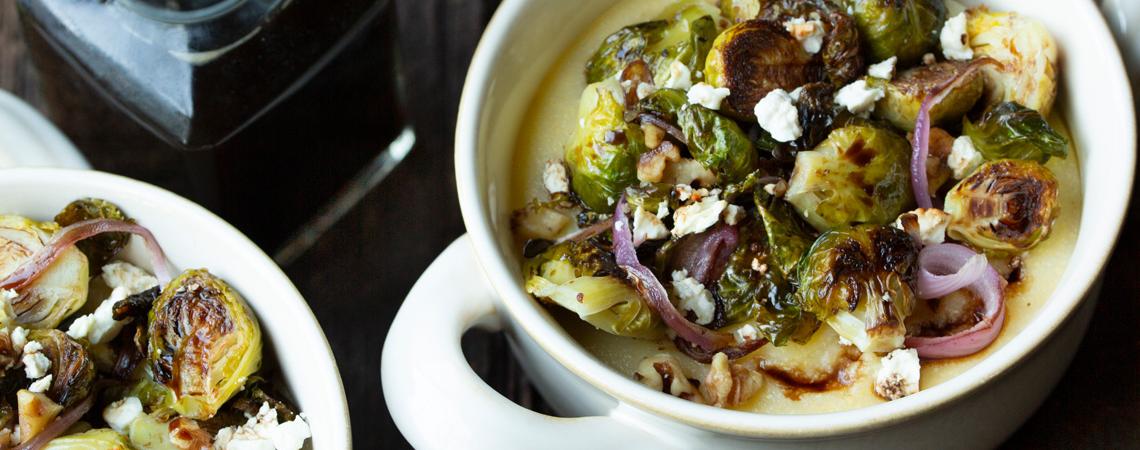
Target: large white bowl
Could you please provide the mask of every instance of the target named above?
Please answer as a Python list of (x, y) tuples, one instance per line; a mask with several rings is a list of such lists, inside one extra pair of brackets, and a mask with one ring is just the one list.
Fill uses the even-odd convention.
[[(1064, 372), (1083, 334), (1094, 303), (1096, 283), (1120, 230), (1132, 185), (1136, 136), (1130, 89), (1115, 44), (1093, 2), (1068, 0), (988, 0), (990, 7), (1019, 11), (1043, 21), (1061, 46), (1062, 100), (1058, 106), (1069, 122), (1079, 153), (1084, 199), (1077, 245), (1065, 275), (1037, 318), (1007, 344), (958, 377), (910, 397), (848, 412), (807, 415), (763, 415), (708, 407), (651, 391), (605, 365), (572, 340), (524, 290), (509, 228), (508, 193), (516, 135), (535, 90), (555, 60), (612, 2), (608, 0), (506, 0), (493, 18), (474, 57), (460, 106), (456, 142), (457, 183), (468, 235), (455, 243), (430, 267), (408, 297), (390, 331), (383, 354), (382, 373), (385, 396), (394, 419), (409, 441), (418, 447), (511, 448), (726, 448), (755, 446), (845, 448), (976, 448), (997, 445), (1036, 409)], [(517, 357), (549, 403), (561, 413), (575, 418), (554, 418), (527, 411), (502, 398), (475, 376), (458, 348), (462, 332), (475, 325), (506, 329)]]
[[(174, 266), (181, 269), (205, 268), (226, 281), (244, 296), (256, 314), (266, 340), (265, 357), (279, 366), (290, 393), (309, 423), (312, 433), (311, 448), (319, 450), (339, 450), (351, 448), (351, 437), (346, 399), (334, 358), (326, 339), (308, 305), (287, 277), (259, 248), (233, 227), (203, 208), (179, 196), (151, 185), (114, 175), (90, 171), (55, 169), (2, 169), (0, 175), (0, 214), (18, 214), (41, 220), (50, 220), (60, 208), (76, 198), (93, 197), (106, 199), (119, 205), (140, 224), (152, 231)], [(125, 252), (127, 259), (149, 268), (141, 246), (135, 241)]]

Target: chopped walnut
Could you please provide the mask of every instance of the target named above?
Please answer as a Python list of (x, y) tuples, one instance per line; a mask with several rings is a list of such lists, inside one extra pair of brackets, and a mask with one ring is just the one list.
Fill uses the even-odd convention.
[(786, 181), (780, 178), (777, 182), (768, 184), (763, 187), (763, 188), (767, 193), (776, 197), (783, 197), (787, 190), (788, 186)]
[(687, 400), (704, 404), (704, 399), (700, 391), (695, 386), (696, 382), (687, 378), (675, 357), (669, 354), (661, 353), (643, 359), (634, 375), (635, 380), (652, 389)]
[(640, 158), (637, 167), (637, 176), (640, 181), (655, 183), (660, 182), (664, 179), (667, 165), (680, 161), (680, 153), (679, 148), (667, 141), (661, 143), (652, 150), (643, 154)]
[(717, 353), (713, 358), (709, 371), (700, 389), (702, 394), (709, 404), (719, 407), (730, 407), (738, 405), (751, 398), (759, 392), (764, 383), (764, 375), (753, 365), (744, 363), (730, 362), (724, 353)]
[(697, 182), (702, 186), (711, 186), (716, 184), (718, 180), (717, 176), (694, 159), (683, 158), (677, 161), (667, 165), (663, 177), (663, 182), (671, 184), (690, 184)]
[(647, 148), (651, 149), (655, 149), (664, 142), (665, 132), (663, 129), (650, 123), (642, 123), (641, 126), (644, 136), (644, 141)]

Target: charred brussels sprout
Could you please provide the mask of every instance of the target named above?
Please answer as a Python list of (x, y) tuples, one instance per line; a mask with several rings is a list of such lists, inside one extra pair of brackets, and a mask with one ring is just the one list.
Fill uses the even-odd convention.
[(247, 378), (260, 367), (262, 348), (261, 330), (245, 300), (227, 284), (204, 270), (191, 270), (185, 272), (169, 284), (155, 302), (148, 320), (148, 364), (152, 378), (167, 395), (156, 396), (167, 399), (168, 404), (151, 406), (168, 407), (185, 417), (199, 420), (208, 419), (245, 384)]
[[(914, 129), (920, 106), (928, 93), (956, 78), (970, 67), (971, 62), (953, 61), (946, 61), (929, 65), (919, 66), (903, 71), (890, 82), (886, 82), (871, 78), (870, 82), (883, 87), (885, 95), (877, 104), (874, 113), (878, 117), (888, 121), (897, 128), (909, 131)], [(977, 71), (972, 71), (946, 95), (942, 101), (933, 106), (930, 113), (932, 122), (935, 126), (939, 126), (957, 122), (975, 105), (983, 93), (984, 83), (981, 73)]]
[(50, 372), (52, 379), (50, 387), (46, 392), (49, 398), (66, 408), (87, 397), (90, 393), (94, 383), (96, 372), (95, 365), (84, 346), (67, 336), (64, 332), (57, 330), (37, 330), (30, 333), (28, 337), (29, 342), (37, 342), (42, 348), (42, 353), (51, 361)]
[(1045, 116), (1049, 115), (1057, 93), (1058, 59), (1058, 49), (1054, 40), (1045, 27), (1035, 20), (1009, 12), (992, 12), (982, 6), (968, 11), (967, 31), (970, 44), (976, 57), (989, 57), (1000, 63), (981, 68), (986, 79), (986, 96), (988, 104), (1012, 101), (1041, 112)]
[(1016, 159), (1034, 161), (1044, 164), (1051, 157), (1059, 157), (1063, 158), (1067, 157), (1068, 140), (1053, 129), (1040, 113), (1012, 102), (1004, 102), (985, 111), (977, 122), (965, 121), (963, 125), (963, 131), (987, 160), (1008, 159)]
[(955, 239), (967, 242), (990, 252), (1005, 253), (1019, 252), (1032, 248), (1048, 237), (1058, 211), (1057, 200), (1058, 183), (1052, 172), (1038, 163), (1018, 160), (999, 160), (985, 163), (969, 176), (961, 181), (948, 193), (945, 204), (945, 211), (951, 215), (951, 222), (948, 227), (948, 234)]
[(94, 429), (80, 433), (56, 438), (47, 443), (43, 448), (45, 450), (124, 450), (132, 448), (131, 444), (124, 436), (113, 430), (109, 429)]
[(682, 64), (693, 74), (702, 68), (710, 47), (718, 32), (714, 14), (719, 13), (715, 8), (695, 4), (684, 6), (669, 20), (659, 20), (625, 27), (606, 38), (587, 63), (586, 72), (587, 83), (595, 83), (618, 75), (628, 64), (639, 59), (647, 62), (652, 69), (656, 85), (663, 86), (670, 76), (669, 68), (675, 62)]
[(566, 150), (565, 160), (571, 172), (572, 187), (587, 208), (597, 211), (610, 210), (624, 188), (636, 182), (636, 167), (640, 156), (645, 150), (643, 134), (639, 127), (627, 123), (624, 119), (623, 94), (619, 84), (612, 78), (586, 87), (579, 106), (579, 126), (573, 141)]
[(861, 47), (859, 32), (855, 22), (849, 15), (839, 9), (829, 0), (766, 0), (758, 18), (784, 24), (791, 20), (818, 17), (824, 27), (824, 38), (823, 45), (816, 57), (828, 81), (837, 87), (845, 85), (860, 76), (864, 70), (864, 63)]
[(651, 338), (661, 336), (660, 321), (635, 288), (625, 282), (620, 270), (609, 253), (588, 242), (568, 241), (551, 247), (537, 256), (526, 261), (524, 265), (525, 285), (527, 292), (541, 299), (553, 302), (579, 315), (581, 319), (603, 331), (620, 336)]
[(798, 153), (785, 197), (807, 221), (820, 231), (844, 228), (856, 224), (886, 224), (906, 210), (912, 200), (909, 178), (909, 146), (906, 140), (888, 129), (867, 125), (849, 125), (832, 131), (828, 138), (813, 150)]
[(881, 61), (894, 56), (898, 56), (900, 65), (908, 66), (920, 61), (924, 54), (935, 50), (938, 43), (939, 33), (947, 16), (947, 10), (942, 0), (841, 0), (841, 2), (853, 16), (868, 53), (872, 60)]
[(791, 91), (800, 86), (823, 78), (818, 61), (803, 49), (802, 45), (784, 29), (783, 25), (772, 21), (750, 20), (732, 26), (717, 37), (705, 64), (705, 78), (710, 85), (730, 89), (730, 94), (722, 105), (722, 109), (739, 118), (752, 118), (755, 104), (772, 90), (779, 89)]
[(748, 137), (736, 122), (700, 105), (687, 105), (678, 112), (678, 123), (689, 143), (688, 148), (695, 159), (718, 176), (720, 180), (732, 183), (742, 180), (756, 169), (759, 157)]
[[(30, 329), (49, 329), (57, 327), (63, 319), (78, 311), (87, 300), (89, 273), (88, 259), (83, 253), (73, 246), (62, 253), (54, 263), (39, 276), (31, 285), (19, 292), (19, 296), (11, 301), (14, 324)], [(38, 223), (23, 217), (15, 216), (0, 216), (0, 274), (7, 275), (17, 269), (45, 244), (58, 229), (57, 225), (49, 223)]]
[(861, 226), (849, 230), (827, 232), (819, 237), (798, 265), (797, 276), (799, 289), (796, 294), (802, 308), (824, 321), (841, 336), (855, 344), (861, 351), (885, 352), (902, 346), (905, 335), (904, 320), (910, 315), (915, 303), (914, 285), (916, 276), (918, 249), (914, 241), (905, 232), (891, 227), (873, 226)]
[[(78, 222), (95, 219), (108, 219), (133, 222), (118, 206), (105, 200), (93, 198), (86, 198), (71, 202), (59, 213), (55, 217), (55, 222), (64, 227)], [(87, 257), (91, 265), (98, 271), (115, 257), (128, 243), (130, 239), (130, 234), (123, 232), (103, 233), (79, 242), (76, 245)]]

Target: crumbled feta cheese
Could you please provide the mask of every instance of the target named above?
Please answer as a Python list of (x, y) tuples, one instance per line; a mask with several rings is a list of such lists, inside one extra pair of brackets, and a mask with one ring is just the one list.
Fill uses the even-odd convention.
[(28, 379), (37, 379), (45, 376), (51, 367), (51, 360), (46, 357), (42, 352), (42, 347), (37, 341), (30, 341), (23, 348), (23, 352), (22, 361), (25, 367), (25, 374)]
[(634, 213), (633, 228), (633, 236), (634, 242), (642, 242), (649, 240), (666, 239), (669, 235), (669, 231), (662, 222), (660, 218), (638, 206)]
[(35, 393), (42, 393), (46, 391), (50, 388), (52, 381), (53, 377), (51, 374), (47, 374), (47, 375), (33, 382), (28, 388), (29, 391)]
[(669, 67), (669, 78), (664, 82), (663, 87), (669, 89), (674, 89), (687, 90), (692, 87), (691, 73), (688, 67), (684, 64), (677, 60), (673, 60)]
[(643, 99), (651, 95), (657, 91), (657, 89), (652, 83), (639, 82), (636, 89), (636, 94), (639, 100)]
[(12, 302), (10, 301), (14, 300), (19, 297), (18, 293), (13, 290), (7, 289), (0, 289), (0, 297), (5, 301)]
[(85, 339), (92, 344), (103, 344), (115, 338), (127, 321), (116, 321), (113, 317), (114, 304), (129, 297), (127, 287), (120, 286), (115, 288), (109, 297), (100, 304), (94, 313), (82, 316), (74, 320), (67, 331), (67, 335), (75, 339)]
[(965, 11), (947, 20), (944, 25), (940, 33), (940, 38), (943, 54), (947, 59), (956, 60), (968, 60), (972, 59), (974, 55), (972, 50), (969, 45), (969, 40), (967, 32), (967, 17)]
[(105, 283), (112, 289), (122, 287), (126, 288), (128, 296), (137, 294), (159, 285), (158, 280), (149, 273), (142, 269), (129, 263), (120, 261), (116, 261), (108, 264), (103, 267), (103, 272), (102, 277)]
[(570, 192), (569, 179), (565, 165), (560, 161), (550, 160), (545, 163), (543, 174), (543, 180), (544, 186), (549, 193), (553, 194), (566, 192)]
[(779, 142), (790, 142), (802, 136), (802, 129), (799, 124), (798, 111), (788, 93), (781, 89), (776, 89), (771, 91), (754, 106), (754, 113), (760, 126)]
[(880, 88), (868, 86), (865, 80), (860, 79), (855, 81), (840, 89), (835, 96), (835, 102), (844, 107), (853, 114), (865, 117), (874, 110), (876, 102), (885, 96), (884, 91)]
[(23, 349), (27, 342), (28, 330), (18, 326), (11, 332), (10, 337), (12, 346), (16, 349)]
[(766, 184), (763, 188), (765, 192), (776, 197), (783, 197), (787, 190), (788, 186), (786, 180), (781, 179), (774, 183)]
[(876, 375), (874, 389), (877, 394), (889, 400), (895, 400), (918, 392), (920, 388), (920, 378), (921, 370), (920, 361), (916, 350), (903, 348), (894, 350), (881, 359), (881, 366)]
[(717, 88), (705, 83), (701, 82), (692, 86), (687, 93), (687, 99), (689, 104), (698, 104), (706, 108), (713, 110), (719, 110), (724, 99), (730, 95), (730, 90), (727, 88)]
[(757, 328), (751, 324), (745, 324), (733, 332), (734, 336), (737, 343), (740, 344), (747, 342), (756, 340), (759, 336), (759, 332)]
[(671, 233), (677, 237), (702, 232), (719, 222), (722, 213), (728, 205), (726, 201), (717, 199), (716, 196), (709, 196), (689, 205), (678, 208), (673, 214), (674, 228)]
[(939, 209), (933, 208), (920, 208), (899, 216), (894, 227), (905, 230), (903, 223), (904, 216), (909, 214), (915, 216), (917, 220), (918, 230), (917, 229), (918, 236), (924, 246), (940, 244), (944, 242), (947, 227), (950, 221), (950, 215)]
[(968, 136), (963, 135), (954, 140), (951, 151), (947, 158), (947, 164), (952, 170), (954, 179), (962, 179), (968, 176), (984, 162), (982, 155), (978, 151)]
[(712, 294), (697, 280), (689, 276), (688, 272), (683, 269), (672, 272), (673, 286), (679, 298), (679, 307), (684, 311), (692, 311), (696, 317), (696, 324), (707, 324), (712, 322), (715, 312), (715, 304)]
[(745, 209), (736, 205), (728, 205), (725, 209), (723, 215), (725, 223), (729, 225), (736, 225), (745, 218)]
[(658, 203), (658, 209), (656, 215), (657, 218), (662, 219), (669, 216), (670, 212), (668, 202), (663, 201)]
[(135, 397), (126, 397), (122, 399), (112, 403), (104, 409), (102, 416), (107, 423), (111, 428), (120, 433), (126, 433), (127, 428), (143, 413), (143, 408), (139, 399)]
[(894, 56), (868, 67), (868, 75), (877, 78), (887, 80), (891, 80), (894, 74), (898, 58)]
[(937, 62), (936, 56), (932, 53), (927, 53), (923, 55), (922, 59), (922, 63), (925, 65), (929, 65), (933, 64)]
[(800, 42), (804, 50), (811, 54), (818, 53), (821, 49), (824, 37), (824, 27), (821, 21), (817, 19), (809, 20), (802, 18), (794, 18), (783, 23), (786, 30), (795, 38)]
[(311, 435), (308, 425), (300, 417), (290, 422), (278, 423), (276, 411), (266, 402), (261, 407), (256, 416), (250, 417), (244, 425), (224, 428), (218, 431), (215, 438), (214, 448), (220, 450), (239, 450), (264, 448), (282, 450), (298, 450)]
[(691, 186), (687, 184), (679, 184), (675, 186), (674, 191), (679, 201), (685, 202), (691, 198), (693, 194), (693, 190)]

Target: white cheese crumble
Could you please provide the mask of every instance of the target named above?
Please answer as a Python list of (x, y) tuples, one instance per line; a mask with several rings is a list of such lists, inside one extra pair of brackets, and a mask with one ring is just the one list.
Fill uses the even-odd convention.
[(786, 30), (795, 38), (800, 42), (804, 50), (811, 54), (818, 53), (822, 47), (824, 36), (824, 27), (822, 22), (816, 19), (808, 20), (801, 18), (794, 18), (783, 23)]
[(687, 99), (689, 104), (698, 104), (706, 108), (713, 110), (719, 110), (724, 99), (730, 95), (730, 90), (727, 88), (720, 88), (714, 87), (704, 82), (700, 82), (692, 86), (687, 93)]
[(865, 117), (874, 110), (876, 102), (885, 96), (884, 91), (880, 88), (868, 86), (865, 80), (860, 79), (853, 82), (842, 88), (836, 93), (835, 102), (845, 108), (853, 114)]
[(47, 375), (33, 382), (28, 388), (29, 391), (35, 393), (42, 393), (46, 391), (50, 388), (52, 381), (53, 377), (51, 374), (47, 374)]
[(658, 208), (656, 214), (656, 218), (662, 219), (669, 216), (670, 214), (668, 203), (664, 201), (658, 203)]
[(894, 350), (881, 359), (881, 367), (877, 373), (874, 388), (877, 394), (889, 400), (893, 400), (917, 393), (920, 388), (920, 378), (921, 370), (920, 361), (916, 350), (903, 348)]
[(802, 129), (799, 124), (798, 111), (790, 95), (782, 89), (776, 89), (771, 91), (754, 106), (754, 113), (760, 126), (779, 142), (790, 142), (802, 136)]
[(143, 408), (140, 400), (135, 397), (126, 397), (108, 405), (103, 411), (102, 416), (109, 426), (116, 431), (120, 433), (126, 434), (129, 427), (139, 416), (143, 414)]
[(81, 316), (74, 320), (68, 329), (67, 334), (74, 339), (85, 339), (92, 344), (104, 344), (115, 338), (127, 321), (116, 321), (113, 317), (114, 304), (129, 297), (127, 287), (120, 286), (115, 288), (109, 297), (101, 303), (93, 313)]
[(969, 45), (967, 30), (967, 17), (965, 11), (947, 20), (940, 33), (940, 38), (943, 54), (947, 59), (964, 61), (972, 59), (974, 55), (972, 50)]
[(15, 299), (19, 297), (18, 293), (13, 290), (7, 289), (0, 289), (0, 297), (2, 297), (4, 301), (10, 302)]
[(662, 222), (660, 218), (638, 206), (634, 213), (633, 228), (633, 236), (634, 242), (642, 242), (649, 240), (666, 239), (669, 235), (669, 231)]
[(895, 227), (901, 229), (905, 229), (902, 224), (903, 216), (908, 214), (912, 214), (917, 218), (918, 228), (918, 234), (923, 245), (926, 246), (940, 244), (945, 241), (946, 230), (951, 218), (950, 215), (939, 209), (933, 208), (919, 208), (899, 216), (895, 223)]
[(684, 311), (692, 311), (696, 317), (696, 323), (704, 325), (713, 322), (715, 311), (715, 304), (712, 294), (697, 280), (689, 276), (688, 271), (683, 269), (672, 272), (673, 286), (679, 298), (679, 307)]
[(669, 89), (674, 89), (687, 90), (692, 87), (691, 73), (688, 67), (675, 59), (668, 68), (669, 78), (664, 82), (663, 87)]
[(728, 205), (726, 201), (720, 200), (714, 196), (708, 196), (692, 204), (678, 208), (673, 214), (674, 226), (672, 234), (678, 238), (689, 234), (700, 233), (719, 222), (721, 215)]
[(892, 79), (895, 71), (898, 58), (894, 56), (868, 67), (868, 75), (879, 79), (890, 80)]
[(967, 136), (963, 135), (954, 140), (951, 151), (947, 158), (947, 164), (952, 170), (954, 179), (962, 179), (968, 176), (985, 161), (974, 145), (971, 139)]
[(16, 349), (22, 349), (27, 343), (28, 330), (18, 326), (11, 332), (10, 337), (12, 346)]
[(741, 222), (745, 216), (745, 209), (736, 205), (728, 205), (724, 211), (723, 216), (725, 223), (729, 225), (735, 225)]
[(643, 99), (651, 95), (657, 91), (657, 89), (652, 83), (639, 82), (636, 89), (636, 94), (639, 100)]
[(759, 335), (759, 330), (751, 324), (745, 324), (734, 331), (734, 336), (737, 343), (742, 344), (746, 342), (753, 341), (757, 339)]
[(220, 450), (233, 450), (257, 448), (274, 448), (278, 450), (298, 450), (311, 435), (310, 429), (303, 419), (299, 417), (291, 422), (278, 423), (277, 412), (266, 402), (261, 407), (256, 416), (250, 417), (244, 425), (224, 428), (219, 430), (215, 438), (214, 448)]
[(148, 272), (138, 267), (126, 262), (116, 261), (103, 266), (103, 271), (102, 278), (107, 285), (113, 289), (123, 287), (127, 289), (127, 296), (134, 295), (145, 291), (159, 284), (158, 280)]
[(22, 361), (25, 367), (25, 374), (28, 379), (37, 379), (45, 376), (51, 367), (51, 360), (46, 357), (42, 352), (43, 348), (37, 341), (30, 341), (23, 348), (23, 352)]
[(556, 194), (570, 191), (569, 178), (565, 165), (559, 161), (551, 160), (545, 163), (543, 174), (543, 180), (544, 186), (550, 194)]
[(800, 86), (793, 90), (788, 94), (794, 103), (799, 103), (801, 96), (804, 91), (804, 86)]

